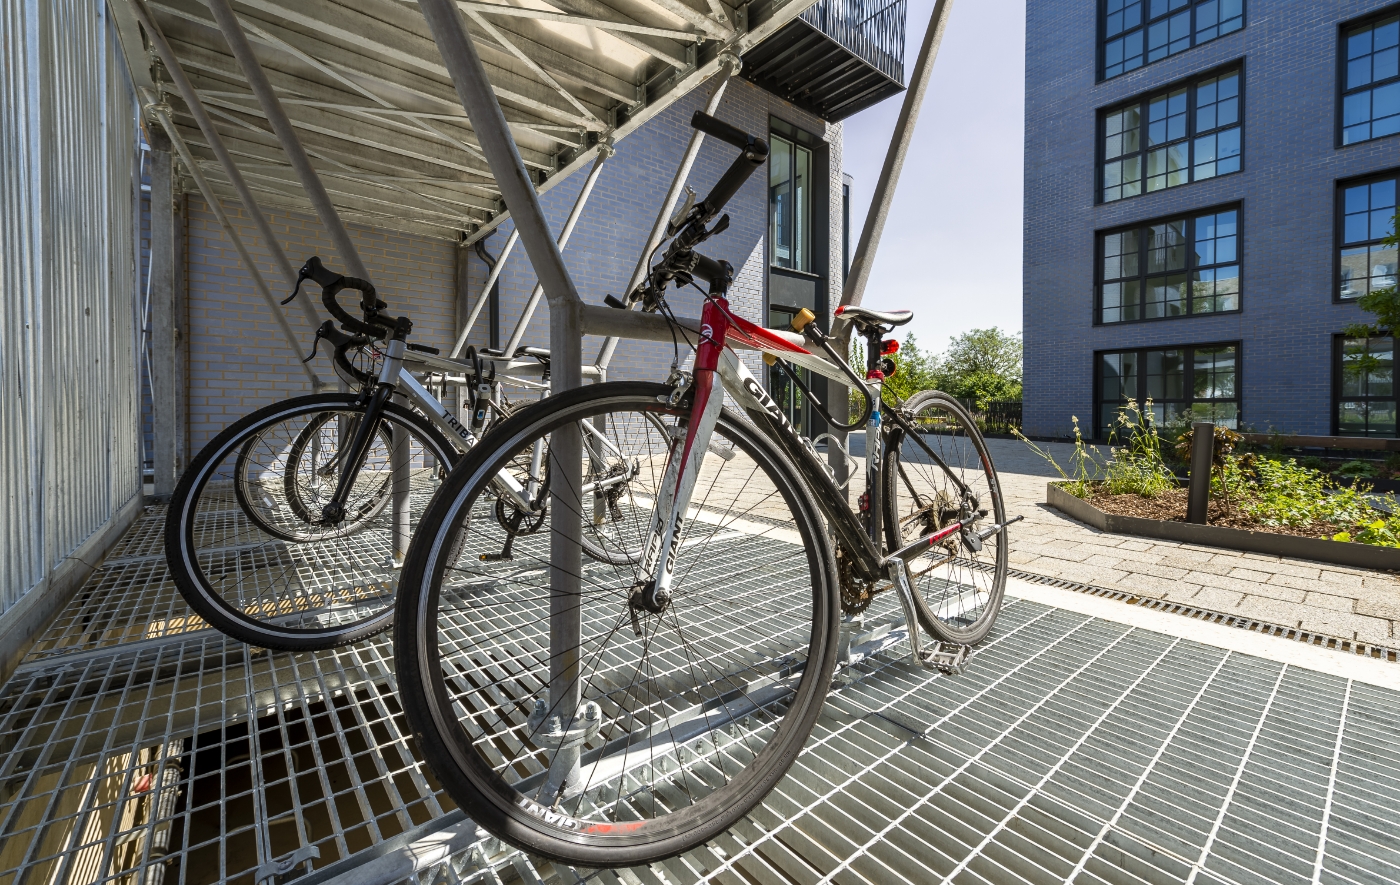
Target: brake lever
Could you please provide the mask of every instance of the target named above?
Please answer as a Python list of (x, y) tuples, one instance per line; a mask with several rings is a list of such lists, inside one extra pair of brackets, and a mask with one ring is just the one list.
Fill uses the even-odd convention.
[[(280, 305), (284, 306), (292, 302), (300, 293), (300, 289), (303, 282), (311, 277), (309, 263), (303, 265), (299, 270), (295, 287), (290, 296), (280, 302)], [(303, 362), (309, 361), (309, 358)], [(313, 350), (313, 357), (315, 355)]]

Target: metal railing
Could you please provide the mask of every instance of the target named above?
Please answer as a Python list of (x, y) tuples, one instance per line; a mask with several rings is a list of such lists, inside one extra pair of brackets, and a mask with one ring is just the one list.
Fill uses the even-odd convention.
[(801, 14), (801, 19), (822, 32), (898, 83), (904, 84), (904, 53), (907, 0), (821, 0)]
[(1019, 400), (989, 401), (979, 408), (975, 400), (968, 398), (959, 398), (959, 402), (963, 404), (973, 416), (980, 430), (984, 433), (1009, 434), (1022, 428), (1023, 403)]

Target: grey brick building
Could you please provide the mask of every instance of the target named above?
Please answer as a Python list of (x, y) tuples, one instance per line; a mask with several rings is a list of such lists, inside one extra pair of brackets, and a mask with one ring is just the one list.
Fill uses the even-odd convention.
[(1074, 415), (1097, 439), (1123, 400), (1152, 398), (1159, 418), (1183, 413), (1262, 431), (1396, 436), (1393, 339), (1347, 339), (1342, 330), (1369, 318), (1354, 303), (1369, 288), (1395, 284), (1396, 252), (1381, 245), (1393, 215), (1400, 158), (1400, 76), (1397, 66), (1400, 5), (1391, 0), (1029, 0), (1027, 8), (1024, 241), (1025, 427), (1032, 434), (1065, 435)]

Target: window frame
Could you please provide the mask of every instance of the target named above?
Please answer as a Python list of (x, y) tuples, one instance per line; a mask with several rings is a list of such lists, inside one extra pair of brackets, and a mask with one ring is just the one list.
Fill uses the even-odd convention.
[[(1380, 136), (1376, 136), (1360, 141), (1349, 143), (1344, 143), (1344, 102), (1349, 93), (1346, 84), (1347, 73), (1346, 40), (1349, 31), (1374, 25), (1384, 19), (1400, 14), (1400, 2), (1357, 18), (1339, 23), (1334, 44), (1336, 55), (1335, 122), (1335, 148), (1342, 149), (1369, 144), (1381, 139), (1393, 137), (1400, 134), (1400, 132)], [(1364, 87), (1360, 87), (1354, 92), (1375, 88), (1374, 82)], [(1400, 82), (1399, 79), (1389, 82)]]
[(1397, 205), (1400, 205), (1400, 166), (1361, 176), (1334, 180), (1334, 236), (1331, 286), (1331, 299), (1334, 304), (1357, 304), (1360, 298), (1341, 298), (1340, 293), (1342, 260), (1341, 251), (1348, 246), (1344, 241), (1345, 231), (1345, 199), (1344, 195), (1346, 188), (1369, 184), (1379, 181), (1390, 179), (1396, 180), (1397, 194)]
[[(1341, 429), (1339, 410), (1343, 400), (1369, 402), (1373, 399), (1385, 401), (1383, 397), (1361, 396), (1345, 396), (1343, 392), (1343, 371), (1342, 358), (1346, 341), (1351, 338), (1343, 332), (1333, 335), (1333, 342), (1331, 366), (1332, 382), (1332, 394), (1330, 412), (1330, 428), (1333, 436), (1345, 436), (1349, 438), (1365, 438), (1388, 439), (1400, 438), (1400, 421), (1397, 422), (1396, 430), (1391, 436), (1376, 435), (1368, 433), (1359, 435), (1353, 434), (1344, 434)], [(1369, 338), (1386, 338), (1391, 340), (1392, 366), (1392, 394), (1388, 399), (1400, 406), (1400, 396), (1397, 396), (1395, 372), (1396, 349), (1397, 343), (1395, 337), (1390, 334), (1369, 336)]]
[[(1239, 314), (1243, 312), (1244, 266), (1243, 234), (1244, 226), (1244, 206), (1242, 201), (1230, 202), (1143, 220), (1126, 225), (1120, 225), (1095, 231), (1095, 257), (1093, 313), (1093, 326), (1114, 327), (1145, 323)], [(1239, 307), (1232, 310), (1196, 313), (1191, 309), (1191, 299), (1187, 301), (1188, 311), (1178, 316), (1143, 317), (1138, 319), (1107, 322), (1103, 320), (1103, 289), (1106, 283), (1104, 272), (1105, 255), (1103, 247), (1108, 236), (1132, 230), (1142, 230), (1156, 224), (1161, 224), (1184, 217), (1187, 222), (1188, 262), (1184, 271), (1189, 274), (1196, 266), (1191, 260), (1196, 220), (1199, 216), (1229, 211), (1237, 212), (1236, 231), (1237, 243), (1236, 260), (1232, 263), (1239, 268), (1240, 290), (1238, 294)], [(1140, 279), (1146, 280), (1146, 251), (1149, 245), (1144, 241), (1139, 246)], [(1220, 267), (1218, 262), (1207, 267)]]
[[(1128, 200), (1176, 189), (1170, 186), (1157, 191), (1147, 191), (1147, 157), (1150, 149), (1146, 143), (1146, 132), (1149, 125), (1149, 108), (1154, 97), (1165, 95), (1185, 86), (1187, 92), (1187, 115), (1185, 143), (1188, 149), (1187, 169), (1191, 177), (1177, 188), (1245, 172), (1246, 135), (1245, 131), (1246, 87), (1245, 59), (1240, 57), (1096, 109), (1095, 188), (1095, 204), (1105, 206), (1123, 203)], [(1218, 173), (1209, 178), (1199, 179), (1194, 178), (1196, 164), (1194, 150), (1196, 140), (1208, 134), (1217, 134), (1227, 127), (1216, 126), (1207, 133), (1197, 133), (1197, 86), (1202, 81), (1227, 75), (1233, 72), (1239, 75), (1237, 99), (1239, 104), (1238, 122), (1235, 126), (1239, 131), (1240, 144), (1239, 153), (1240, 168), (1232, 172)], [(1106, 154), (1107, 125), (1110, 115), (1135, 105), (1139, 108), (1141, 134), (1138, 155), (1142, 166), (1141, 191), (1137, 194), (1112, 200), (1105, 200), (1104, 171), (1109, 160)], [(1127, 155), (1120, 154), (1115, 160)]]
[[(1107, 33), (1108, 21), (1108, 0), (1097, 0), (1097, 25), (1096, 82), (1102, 83), (1140, 70), (1152, 64), (1180, 55), (1197, 47), (1229, 35), (1243, 31), (1248, 26), (1249, 14), (1249, 0), (1241, 0), (1240, 27), (1225, 34), (1220, 34), (1198, 42), (1196, 37), (1197, 29), (1196, 17), (1199, 6), (1206, 0), (1188, 0), (1191, 19), (1190, 46), (1176, 53), (1171, 53), (1154, 61), (1147, 61), (1147, 31), (1153, 22), (1172, 17), (1170, 11), (1156, 20), (1146, 17), (1150, 12), (1150, 0), (1144, 0), (1144, 17), (1139, 27), (1143, 36), (1143, 63), (1137, 67), (1111, 75), (1106, 74), (1106, 48), (1110, 38)], [(1124, 32), (1120, 31), (1114, 38), (1121, 36)]]
[(766, 206), (767, 224), (765, 235), (768, 239), (766, 262), (769, 267), (800, 274), (813, 275), (818, 262), (816, 254), (816, 176), (818, 140), (814, 135), (777, 117), (769, 116), (769, 142), (771, 147), (775, 138), (783, 140), (791, 146), (789, 177), (790, 186), (795, 182), (798, 168), (797, 151), (801, 150), (807, 154), (807, 191), (805, 203), (805, 227), (799, 227), (797, 217), (799, 213), (794, 200), (790, 201), (794, 237), (806, 236), (806, 243), (796, 244), (808, 267), (789, 267), (778, 263), (776, 231), (774, 225), (771, 173), (776, 151), (771, 151), (765, 166), (765, 174), (768, 178)]
[[(1231, 340), (1185, 344), (1171, 344), (1095, 350), (1092, 357), (1093, 387), (1092, 419), (1094, 440), (1105, 441), (1108, 434), (1099, 435), (1104, 429), (1098, 423), (1101, 419), (1103, 406), (1107, 404), (1103, 395), (1102, 358), (1109, 355), (1131, 353), (1137, 354), (1140, 359), (1149, 351), (1181, 350), (1187, 355), (1183, 360), (1183, 390), (1194, 391), (1194, 352), (1198, 349), (1233, 347), (1235, 351), (1235, 401), (1237, 410), (1236, 427), (1242, 426), (1244, 421), (1243, 371), (1243, 340)], [(1144, 392), (1147, 379), (1147, 372), (1140, 370), (1138, 374), (1138, 395), (1133, 398), (1141, 408), (1145, 401)], [(1201, 400), (1201, 402), (1229, 402), (1229, 400)], [(1185, 401), (1188, 406), (1195, 400), (1189, 396)]]

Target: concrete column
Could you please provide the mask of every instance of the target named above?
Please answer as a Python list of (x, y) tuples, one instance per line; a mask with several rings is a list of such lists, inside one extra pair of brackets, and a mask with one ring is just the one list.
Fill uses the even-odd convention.
[(184, 319), (184, 226), (183, 199), (176, 196), (171, 145), (163, 133), (153, 131), (151, 135), (151, 216), (150, 281), (151, 317), (151, 380), (153, 427), (153, 492), (156, 499), (168, 501), (183, 468), (185, 459), (186, 399), (186, 339)]

